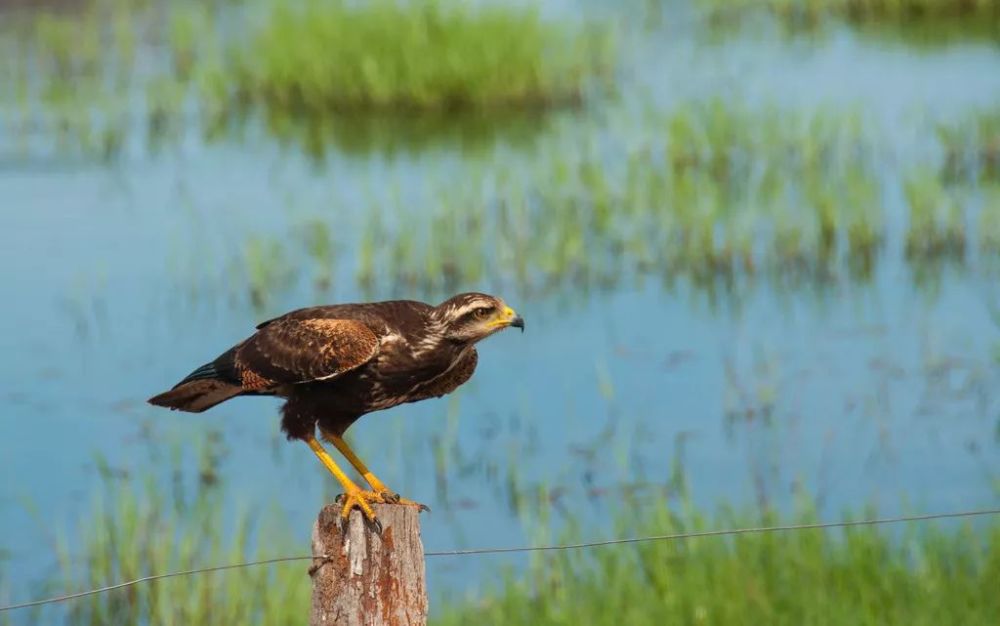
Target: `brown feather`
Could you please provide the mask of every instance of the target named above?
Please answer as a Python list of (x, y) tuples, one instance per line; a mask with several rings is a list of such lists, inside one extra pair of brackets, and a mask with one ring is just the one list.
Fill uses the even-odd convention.
[(478, 354), (475, 348), (470, 348), (467, 354), (448, 371), (419, 388), (408, 401), (413, 402), (434, 397), (440, 397), (450, 393), (469, 380), (475, 371), (478, 361)]
[(217, 380), (203, 379), (183, 383), (172, 389), (149, 399), (151, 404), (189, 412), (201, 412), (224, 401), (243, 393), (243, 389), (239, 386)]
[(245, 388), (259, 390), (271, 385), (293, 384), (332, 379), (371, 360), (378, 352), (379, 342), (374, 332), (362, 322), (348, 319), (301, 319), (279, 318), (265, 326), (236, 349), (235, 362)]

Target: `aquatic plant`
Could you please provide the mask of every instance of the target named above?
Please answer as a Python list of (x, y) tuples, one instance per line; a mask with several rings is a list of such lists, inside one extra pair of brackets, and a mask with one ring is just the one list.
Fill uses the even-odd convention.
[(296, 268), (286, 258), (285, 249), (278, 241), (265, 237), (254, 236), (248, 239), (242, 253), (242, 258), (238, 265), (237, 271), (241, 270), (245, 273), (249, 299), (253, 307), (259, 310), (265, 308), (272, 300), (274, 293), (285, 289), (296, 276)]
[[(154, 150), (198, 121), (190, 116), (197, 109), (206, 138), (262, 118), (280, 139), (294, 139), (318, 157), (330, 143), (355, 151), (382, 144), (418, 147), (446, 138), (457, 145), (492, 145), (498, 137), (522, 140), (535, 134), (542, 123), (537, 111), (580, 103), (589, 88), (610, 82), (616, 57), (610, 29), (571, 20), (544, 19), (532, 5), (470, 4), (455, 0), (374, 0), (364, 3), (270, 0), (253, 11), (238, 9), (225, 2), (179, 2), (156, 8), (141, 0), (91, 0), (72, 13), (41, 11), (15, 13), (0, 34), (0, 50), (17, 63), (0, 64), (0, 80), (16, 87), (17, 101), (0, 103), (0, 116), (17, 130), (58, 138), (55, 148), (113, 160), (130, 134), (144, 127)], [(146, 110), (133, 106), (145, 96)], [(455, 125), (456, 111), (467, 111)]]
[(910, 222), (906, 237), (905, 253), (907, 258), (913, 260), (932, 260), (938, 257), (948, 256), (960, 259), (964, 256), (966, 244), (965, 214), (954, 190), (947, 189), (932, 171), (918, 170), (908, 176), (904, 183), (904, 192), (910, 208)]
[(818, 112), (798, 114), (772, 109), (750, 110), (715, 100), (654, 114), (640, 122), (644, 132), (633, 136), (610, 135), (599, 126), (581, 134), (579, 120), (538, 140), (534, 156), (517, 162), (501, 158), (465, 166), (469, 175), (430, 177), (433, 192), (424, 197), (408, 197), (405, 203), (371, 206), (369, 232), (378, 231), (382, 246), (365, 246), (366, 272), (379, 267), (388, 283), (445, 291), (449, 285), (486, 280), (517, 284), (525, 290), (547, 289), (555, 285), (608, 286), (635, 274), (658, 273), (707, 281), (737, 273), (750, 274), (764, 269), (806, 275), (833, 275), (844, 256), (862, 259), (869, 267), (881, 247), (885, 227), (865, 133), (856, 116)]
[(983, 190), (982, 203), (979, 214), (977, 231), (981, 250), (983, 254), (997, 256), (1000, 252), (1000, 186), (992, 185)]
[(522, 5), (474, 4), (444, 0), (371, 0), (365, 3), (308, 1), (296, 3), (277, 1), (268, 19), (247, 41), (236, 44), (225, 71), (234, 77), (234, 99), (239, 102), (261, 102), (283, 111), (304, 111), (311, 115), (378, 110), (446, 110), (551, 107), (581, 102), (589, 82), (610, 72), (613, 57), (607, 33), (543, 19), (536, 8)]
[[(979, 22), (990, 21), (995, 27), (1000, 26), (1000, 3), (995, 0), (699, 0), (700, 4), (716, 23), (734, 21), (752, 11), (765, 11), (787, 24), (798, 26), (814, 26), (831, 17), (840, 18), (855, 24), (864, 24), (876, 22), (905, 22), (938, 20), (952, 18), (970, 18)], [(994, 28), (995, 35), (1000, 29)]]
[(956, 123), (938, 125), (936, 131), (945, 153), (945, 158), (941, 175), (950, 182), (971, 182), (1000, 181), (1000, 110), (977, 112)]

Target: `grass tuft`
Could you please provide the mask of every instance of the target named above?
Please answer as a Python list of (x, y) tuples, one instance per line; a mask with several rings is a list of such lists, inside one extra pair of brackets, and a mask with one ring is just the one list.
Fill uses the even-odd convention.
[(264, 26), (231, 56), (237, 93), (241, 101), (262, 101), (277, 109), (313, 112), (391, 110), (449, 111), (506, 108), (543, 108), (580, 103), (591, 78), (608, 73), (611, 62), (610, 40), (583, 29), (543, 19), (535, 7), (494, 4), (476, 4), (444, 0), (371, 0), (363, 3), (309, 0), (301, 3), (277, 2)]

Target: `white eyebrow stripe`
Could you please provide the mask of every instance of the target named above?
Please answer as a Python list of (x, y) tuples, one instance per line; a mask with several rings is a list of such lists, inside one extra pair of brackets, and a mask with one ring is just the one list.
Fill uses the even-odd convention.
[(493, 301), (481, 300), (476, 300), (455, 309), (454, 316), (456, 318), (460, 317), (476, 309), (483, 307), (493, 307), (494, 305)]

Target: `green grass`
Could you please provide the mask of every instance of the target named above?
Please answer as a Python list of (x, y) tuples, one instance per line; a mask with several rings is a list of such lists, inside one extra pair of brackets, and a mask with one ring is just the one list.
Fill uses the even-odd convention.
[(715, 22), (735, 21), (750, 11), (765, 11), (787, 24), (803, 26), (814, 26), (831, 17), (841, 18), (855, 24), (922, 22), (932, 23), (936, 21), (963, 18), (973, 19), (980, 24), (991, 23), (994, 36), (1000, 31), (995, 27), (1000, 26), (1000, 1), (996, 0), (698, 0)]
[(152, 148), (181, 135), (184, 103), (191, 98), (191, 81), (202, 77), (219, 48), (215, 17), (224, 9), (220, 0), (197, 4), (191, 0), (160, 6), (147, 0), (92, 0), (79, 3), (72, 11), (26, 10), (5, 14), (9, 29), (0, 33), (0, 47), (17, 62), (6, 66), (0, 63), (0, 82), (14, 87), (0, 93), (0, 121), (24, 152), (50, 152), (60, 157), (77, 156), (112, 161), (121, 155), (130, 137), (145, 130)]
[[(886, 196), (900, 191), (906, 201), (900, 208), (908, 219), (903, 260), (910, 263), (963, 258), (980, 240), (983, 250), (996, 248), (995, 196), (946, 178), (932, 163), (908, 160), (901, 177), (884, 167), (879, 146), (860, 113), (825, 110), (795, 111), (708, 100), (650, 113), (623, 126), (610, 126), (602, 119), (563, 120), (534, 142), (534, 150), (514, 158), (503, 151), (440, 169), (423, 169), (420, 191), (404, 193), (390, 182), (358, 206), (360, 225), (355, 239), (346, 242), (339, 265), (353, 267), (356, 280), (370, 298), (404, 290), (432, 298), (471, 284), (501, 284), (531, 294), (556, 289), (602, 289), (650, 276), (671, 284), (680, 279), (708, 290), (761, 277), (786, 286), (827, 283), (844, 278), (868, 279), (887, 252), (888, 222)], [(283, 257), (320, 271), (329, 260), (314, 263), (288, 248)], [(970, 138), (960, 143), (975, 151), (980, 143)], [(318, 214), (312, 219), (333, 226), (328, 215)]]
[[(623, 624), (703, 623), (718, 624), (964, 624), (994, 624), (1000, 608), (995, 582), (1000, 579), (1000, 520), (980, 519), (974, 524), (921, 524), (893, 528), (860, 527), (839, 531), (816, 530), (654, 542), (532, 556), (526, 571), (509, 571), (485, 591), (433, 589), (433, 624)], [(307, 552), (283, 525), (258, 524), (259, 515), (224, 515), (230, 497), (215, 471), (218, 456), (209, 449), (196, 472), (175, 473), (169, 481), (111, 478), (89, 514), (83, 516), (61, 544), (62, 573), (42, 591), (53, 594), (92, 588), (150, 574)], [(36, 623), (57, 623), (57, 618), (78, 626), (105, 624), (300, 624), (307, 614), (311, 591), (305, 563), (295, 562), (162, 580), (72, 601), (61, 614), (59, 606), (28, 614)], [(811, 508), (790, 518), (771, 513), (735, 513), (725, 507), (710, 517), (682, 504), (672, 508), (654, 498), (625, 502), (611, 535), (630, 536), (815, 521)], [(559, 541), (575, 541), (594, 534), (580, 529), (584, 519), (571, 520)]]
[[(442, 626), (454, 624), (610, 625), (623, 624), (658, 624), (883, 625), (995, 624), (1000, 608), (996, 584), (1000, 577), (1000, 522), (975, 530), (969, 525), (958, 528), (911, 527), (900, 537), (891, 537), (889, 531), (858, 527), (842, 532), (807, 531), (659, 542), (546, 555), (534, 559), (527, 575), (510, 572), (495, 589), (444, 607), (436, 623)], [(776, 523), (777, 516), (720, 515), (711, 521), (697, 514), (677, 517), (655, 507), (652, 513), (639, 514), (622, 534), (639, 535)]]
[(580, 103), (592, 78), (609, 73), (612, 60), (608, 37), (597, 36), (581, 27), (543, 19), (535, 6), (515, 4), (457, 2), (453, 0), (371, 0), (364, 2), (306, 0), (302, 2), (277, 2), (267, 20), (247, 42), (237, 46), (227, 72), (234, 75), (238, 100), (260, 101), (278, 109), (319, 114), (380, 110), (476, 110), (502, 108), (545, 108)]
[(984, 188), (982, 203), (979, 214), (977, 231), (982, 254), (994, 259), (1000, 254), (1000, 186), (994, 185)]
[(533, 135), (540, 126), (539, 112), (580, 104), (590, 89), (611, 83), (616, 57), (611, 30), (575, 18), (545, 19), (532, 3), (469, 3), (462, 0), (371, 0), (362, 2), (303, 0), (261, 0), (244, 7), (221, 1), (202, 3), (187, 0), (160, 7), (143, 0), (94, 0), (82, 3), (76, 13), (18, 11), (0, 29), (0, 52), (17, 62), (0, 62), (0, 82), (13, 87), (0, 93), (0, 124), (27, 151), (43, 147), (61, 155), (76, 154), (112, 160), (120, 155), (130, 135), (145, 129), (149, 147), (158, 148), (199, 122), (208, 140), (236, 127), (263, 108), (266, 125), (281, 139), (294, 139), (316, 155), (330, 142), (355, 152), (381, 142), (405, 147), (430, 145), (443, 136), (458, 135), (458, 141), (493, 145), (495, 136)]
[(966, 239), (965, 216), (960, 202), (955, 191), (944, 186), (933, 171), (919, 170), (909, 176), (904, 184), (904, 192), (910, 207), (910, 222), (906, 237), (905, 254), (909, 260), (932, 260), (939, 257), (949, 256), (962, 259), (966, 248)]
[(485, 279), (514, 283), (529, 291), (564, 285), (601, 288), (637, 275), (657, 272), (669, 279), (684, 277), (709, 282), (721, 277), (762, 273), (827, 276), (836, 273), (844, 259), (874, 259), (881, 247), (885, 230), (870, 148), (859, 116), (821, 111), (798, 113), (769, 108), (749, 109), (715, 100), (648, 115), (638, 133), (614, 133), (576, 121), (538, 141), (534, 155), (516, 161), (502, 157), (466, 166), (468, 175), (426, 176), (427, 195), (377, 197), (364, 212), (367, 223), (362, 236), (358, 282), (371, 285), (379, 277), (400, 288), (442, 292)]
[(937, 125), (937, 135), (945, 153), (945, 159), (940, 176), (951, 182), (1000, 182), (1000, 109), (989, 111), (980, 111), (970, 115), (958, 123)]
[[(91, 511), (61, 540), (58, 557), (62, 573), (45, 588), (48, 593), (63, 593), (95, 588), (153, 574), (297, 554), (308, 553), (308, 546), (295, 544), (286, 526), (269, 515), (246, 511), (232, 515), (223, 514), (223, 506), (233, 507), (215, 470), (218, 459), (206, 448), (197, 472), (174, 472), (167, 487), (151, 477), (138, 481), (108, 478)], [(301, 624), (308, 614), (310, 590), (306, 561), (167, 579), (72, 602), (64, 616), (68, 624)], [(38, 613), (38, 623), (53, 623), (53, 614)]]

